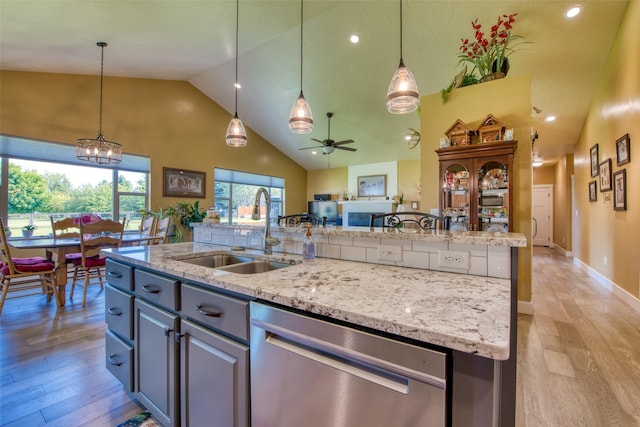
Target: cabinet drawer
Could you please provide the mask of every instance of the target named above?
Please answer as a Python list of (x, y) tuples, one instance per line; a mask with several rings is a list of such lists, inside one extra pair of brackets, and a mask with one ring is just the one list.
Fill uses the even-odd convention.
[(133, 362), (134, 351), (133, 347), (121, 340), (110, 331), (106, 331), (105, 336), (106, 362), (106, 369), (110, 372), (121, 382), (128, 391), (134, 392)]
[(175, 311), (180, 310), (179, 297), (179, 281), (144, 271), (136, 269), (134, 274), (135, 290), (136, 295), (148, 301)]
[(107, 258), (106, 265), (106, 270), (105, 275), (109, 283), (118, 288), (127, 291), (134, 291), (133, 272), (133, 268)]
[(127, 340), (133, 340), (133, 316), (132, 318), (134, 296), (123, 292), (107, 284), (105, 294), (105, 319), (109, 329)]
[(248, 318), (249, 310), (249, 302), (220, 294), (212, 291), (185, 284), (182, 284), (182, 312), (192, 319), (245, 341), (249, 340)]

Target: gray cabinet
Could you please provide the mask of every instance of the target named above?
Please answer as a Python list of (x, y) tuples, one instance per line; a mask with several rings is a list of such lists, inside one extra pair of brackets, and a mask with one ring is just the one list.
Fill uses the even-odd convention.
[(135, 268), (108, 259), (107, 274), (109, 282), (106, 289), (105, 316), (108, 327), (105, 338), (107, 368), (153, 415), (165, 427), (214, 425), (240, 427), (249, 427), (249, 300), (218, 292), (209, 286), (184, 283), (156, 272)]
[(179, 425), (178, 418), (178, 372), (177, 368), (178, 352), (175, 336), (179, 323), (179, 317), (174, 314), (136, 298), (134, 305), (135, 331), (135, 394), (138, 399), (154, 416), (162, 425), (171, 427)]
[(182, 426), (225, 426), (234, 427), (249, 426), (249, 380), (248, 376), (249, 358), (249, 347), (222, 336), (187, 320), (181, 320), (181, 350), (180, 354), (181, 364), (181, 414)]
[(107, 370), (113, 374), (126, 388), (130, 392), (134, 391), (134, 358), (133, 311), (133, 268), (129, 266), (107, 259), (106, 266), (106, 277), (108, 282), (105, 291), (105, 319), (108, 329), (105, 333), (105, 361)]

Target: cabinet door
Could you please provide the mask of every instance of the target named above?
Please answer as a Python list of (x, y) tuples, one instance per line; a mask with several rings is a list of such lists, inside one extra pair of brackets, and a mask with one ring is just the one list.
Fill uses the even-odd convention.
[(473, 176), (473, 161), (463, 160), (461, 161), (448, 162), (441, 164), (441, 215), (445, 221), (445, 228), (452, 230), (466, 231), (470, 229), (471, 210), (472, 204)]
[(137, 398), (157, 419), (162, 425), (171, 427), (178, 424), (177, 373), (178, 348), (175, 339), (175, 334), (179, 325), (177, 316), (135, 298), (135, 340), (136, 344), (135, 359), (135, 389)]
[(181, 411), (182, 427), (211, 426), (245, 427), (249, 425), (249, 381), (248, 377), (249, 355), (249, 348), (188, 321), (181, 320)]

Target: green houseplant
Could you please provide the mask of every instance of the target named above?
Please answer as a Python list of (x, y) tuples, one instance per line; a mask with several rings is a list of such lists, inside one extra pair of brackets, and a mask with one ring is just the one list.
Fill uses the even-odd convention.
[(182, 201), (163, 210), (163, 216), (171, 216), (174, 220), (173, 222), (176, 226), (173, 233), (169, 233), (172, 235), (171, 241), (175, 242), (182, 241), (186, 233), (189, 234), (192, 228), (190, 223), (202, 222), (206, 215), (206, 210), (199, 207), (199, 201), (196, 201), (192, 204), (188, 202)]
[(23, 237), (28, 238), (32, 237), (34, 231), (37, 227), (31, 224), (28, 224), (22, 227), (22, 231)]

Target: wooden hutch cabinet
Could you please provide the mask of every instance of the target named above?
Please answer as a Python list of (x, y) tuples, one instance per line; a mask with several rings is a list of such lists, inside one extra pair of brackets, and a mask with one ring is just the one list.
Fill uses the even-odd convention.
[(438, 149), (440, 178), (440, 214), (444, 219), (445, 228), (456, 230), (505, 232), (513, 230), (512, 217), (512, 177), (514, 152), (517, 146), (517, 141), (496, 141), (494, 142), (455, 146)]

